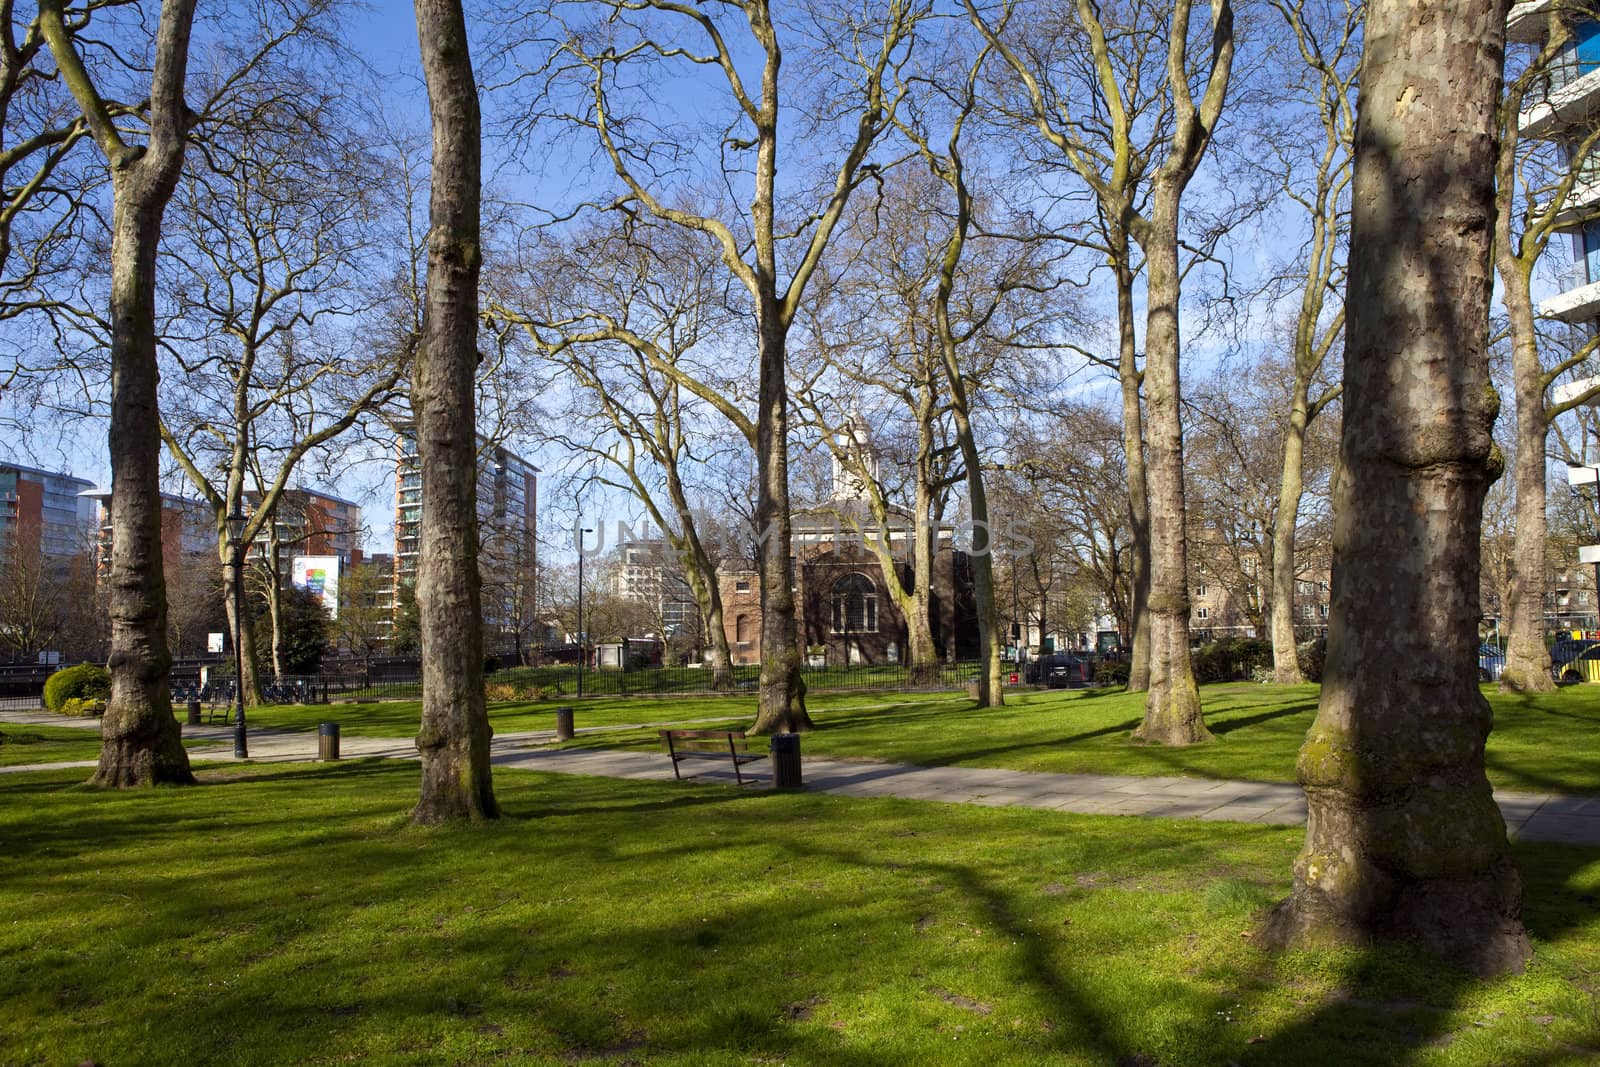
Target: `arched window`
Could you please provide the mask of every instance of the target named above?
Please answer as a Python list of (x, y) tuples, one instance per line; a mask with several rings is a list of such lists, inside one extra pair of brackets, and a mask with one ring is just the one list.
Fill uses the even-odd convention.
[(735, 642), (741, 644), (748, 643), (752, 639), (749, 615), (740, 614), (735, 617)]
[(837, 580), (832, 588), (832, 630), (837, 633), (869, 633), (877, 631), (876, 588), (870, 579), (859, 573), (850, 573)]

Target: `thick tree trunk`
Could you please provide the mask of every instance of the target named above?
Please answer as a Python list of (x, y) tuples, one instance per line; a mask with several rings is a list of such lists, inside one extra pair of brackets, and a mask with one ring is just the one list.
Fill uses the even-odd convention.
[(1147, 301), (1145, 392), (1148, 420), (1151, 573), (1149, 603), (1151, 640), (1149, 685), (1143, 722), (1133, 735), (1140, 741), (1168, 745), (1188, 745), (1213, 739), (1202, 718), (1198, 691), (1189, 656), (1189, 597), (1186, 548), (1186, 505), (1184, 493), (1178, 312), (1180, 289), (1177, 247), (1177, 216), (1180, 191), (1158, 186), (1147, 234), (1141, 241), (1146, 255)]
[(40, 3), (40, 24), (63, 78), (95, 131), (95, 140), (110, 163), (113, 187), (111, 270), (111, 407), (109, 449), (112, 483), (113, 544), (109, 584), (111, 694), (101, 728), (102, 748), (92, 783), (109, 787), (194, 782), (170, 701), (170, 671), (161, 534), (159, 382), (154, 311), (157, 255), (162, 218), (181, 170), (187, 130), (183, 94), (195, 0), (164, 0), (159, 19), (149, 100), (150, 134), (148, 145), (136, 150), (121, 142), (65, 29), (62, 3)]
[(916, 519), (912, 530), (908, 533), (911, 543), (912, 588), (908, 602), (902, 612), (907, 622), (907, 642), (908, 684), (913, 687), (931, 686), (937, 683), (941, 669), (940, 657), (933, 637), (931, 587), (935, 546), (937, 531), (929, 520), (931, 506), (925, 483), (918, 486)]
[(759, 320), (759, 418), (757, 428), (758, 489), (755, 516), (760, 582), (761, 627), (760, 644), (762, 656), (757, 718), (749, 733), (758, 734), (807, 731), (813, 727), (805, 706), (791, 564), (791, 519), (788, 490), (787, 437), (786, 339), (775, 298), (762, 299)]
[(1303, 467), (1308, 408), (1306, 386), (1298, 375), (1286, 430), (1279, 494), (1272, 541), (1272, 575), (1270, 617), (1275, 684), (1299, 684), (1305, 681), (1298, 662), (1294, 612), (1294, 598), (1296, 578), (1295, 542), (1299, 507), (1303, 494)]
[(1548, 425), (1544, 399), (1545, 386), (1536, 333), (1533, 307), (1526, 277), (1514, 265), (1511, 272), (1501, 267), (1511, 340), (1516, 420), (1516, 443), (1513, 465), (1515, 484), (1515, 523), (1507, 589), (1508, 641), (1501, 685), (1504, 690), (1523, 692), (1547, 692), (1556, 688), (1550, 672), (1551, 662), (1544, 640), (1543, 593), (1546, 573), (1547, 517), (1546, 457)]
[(1355, 160), (1341, 475), (1336, 489), (1332, 611), (1326, 674), (1319, 711), (1298, 762), (1310, 809), (1305, 843), (1295, 867), (1295, 892), (1269, 917), (1264, 942), (1274, 946), (1327, 939), (1361, 944), (1380, 938), (1408, 939), (1482, 974), (1521, 970), (1531, 951), (1520, 920), (1521, 885), (1483, 766), (1492, 713), (1475, 680), (1483, 494), (1497, 472), (1491, 430), (1497, 407), (1487, 365), (1490, 222), (1505, 13), (1503, 3), (1486, 0), (1374, 0), (1368, 6)]
[(412, 817), (419, 824), (498, 817), (489, 761), (491, 731), (484, 703), (481, 580), (477, 563), (475, 384), (480, 233), (480, 118), (461, 0), (415, 0), (415, 13), (432, 118), (433, 153), (425, 311), (412, 389), (422, 484), (421, 544), (416, 590), (421, 634), (423, 689), (421, 728), (416, 741), (422, 762), (420, 798)]
[(111, 645), (111, 694), (102, 723), (102, 749), (92, 783), (112, 787), (194, 782), (171, 707), (165, 588), (161, 537), (160, 442), (154, 301), (156, 258), (163, 211), (174, 189), (182, 152), (159, 170), (151, 157), (114, 174), (111, 316), (112, 322), (112, 387), (109, 450), (112, 476)]

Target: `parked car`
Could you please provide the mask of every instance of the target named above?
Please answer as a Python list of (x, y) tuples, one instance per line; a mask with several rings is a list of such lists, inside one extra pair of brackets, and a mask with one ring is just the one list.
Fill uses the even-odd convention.
[(1558, 662), (1552, 649), (1552, 673), (1558, 683), (1571, 684), (1582, 682), (1600, 682), (1600, 642), (1582, 642), (1586, 646), (1563, 661)]
[(1496, 646), (1492, 645), (1484, 645), (1480, 647), (1478, 660), (1481, 681), (1497, 681), (1502, 676), (1506, 660), (1504, 651)]
[(1076, 688), (1091, 685), (1093, 680), (1093, 671), (1089, 660), (1067, 653), (1052, 653), (1040, 657), (1031, 663), (1028, 670), (1028, 681), (1034, 684), (1041, 684), (1053, 688)]
[[(1600, 641), (1562, 637), (1554, 642), (1550, 650), (1552, 677), (1562, 684), (1600, 680), (1600, 674), (1595, 673), (1600, 667), (1600, 663), (1594, 660), (1600, 656)], [(1594, 663), (1589, 667), (1580, 666), (1582, 662)]]

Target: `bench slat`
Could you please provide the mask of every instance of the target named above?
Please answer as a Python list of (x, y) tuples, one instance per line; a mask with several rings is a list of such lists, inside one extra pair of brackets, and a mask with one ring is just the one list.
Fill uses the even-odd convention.
[(738, 784), (743, 784), (740, 766), (767, 757), (767, 752), (750, 752), (747, 735), (740, 731), (714, 730), (685, 730), (663, 729), (658, 731), (658, 735), (666, 744), (673, 763), (675, 778), (682, 780), (679, 764), (682, 759), (692, 757), (720, 759), (727, 758), (732, 763)]

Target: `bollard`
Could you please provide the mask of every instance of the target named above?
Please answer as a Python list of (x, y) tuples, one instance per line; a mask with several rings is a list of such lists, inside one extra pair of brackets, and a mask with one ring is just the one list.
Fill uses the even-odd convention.
[(340, 729), (338, 723), (325, 721), (319, 723), (319, 761), (336, 761), (340, 759)]
[(193, 725), (197, 726), (202, 724), (201, 713), (202, 715), (202, 706), (200, 700), (189, 700), (187, 703), (187, 725)]
[(569, 706), (560, 706), (555, 709), (556, 715), (556, 740), (561, 741), (573, 740), (575, 734), (573, 708)]
[(800, 740), (799, 733), (781, 733), (773, 735), (770, 741), (770, 756), (774, 773), (774, 786), (778, 789), (803, 789)]

